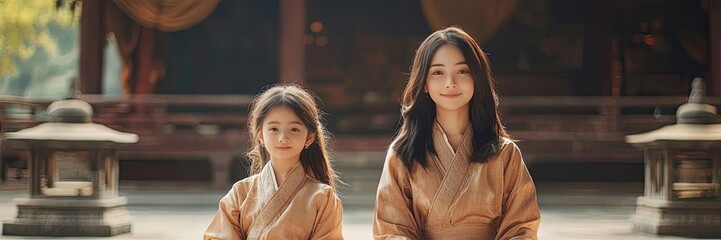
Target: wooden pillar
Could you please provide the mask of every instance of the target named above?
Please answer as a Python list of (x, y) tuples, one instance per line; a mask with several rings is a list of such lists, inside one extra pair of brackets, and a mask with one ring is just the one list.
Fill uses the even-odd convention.
[(306, 0), (279, 0), (280, 21), (279, 60), (279, 82), (292, 82), (303, 85), (305, 81), (305, 63), (306, 49), (303, 43), (303, 39), (306, 27)]
[(111, 188), (111, 196), (118, 196), (119, 184), (119, 158), (118, 153), (114, 151), (112, 156), (111, 157), (110, 162), (112, 165), (110, 172), (110, 176), (108, 178), (112, 185)]
[(154, 86), (155, 84), (150, 81), (156, 82), (156, 79), (151, 79), (151, 73), (153, 72), (156, 48), (157, 30), (145, 27), (141, 27), (140, 35), (137, 46), (134, 52), (134, 60), (135, 72), (131, 75), (134, 79), (130, 79), (132, 91), (133, 94), (151, 94), (155, 93)]
[(36, 150), (30, 150), (30, 158), (27, 163), (28, 164), (29, 178), (28, 182), (29, 184), (29, 193), (30, 197), (36, 197), (41, 195), (40, 179), (40, 168), (41, 162), (45, 156), (44, 151)]
[(76, 83), (76, 90), (80, 90), (84, 94), (102, 94), (102, 78), (103, 56), (105, 43), (104, 14), (104, 6), (107, 0), (93, 0), (91, 1), (83, 1), (82, 5), (80, 25), (80, 44), (79, 79)]
[(708, 1), (709, 7), (708, 11), (709, 15), (710, 52), (709, 55), (709, 79), (705, 81), (709, 84), (709, 90), (708, 92), (710, 96), (721, 96), (721, 1), (715, 0)]
[(593, 1), (590, 6), (588, 19), (585, 20), (586, 30), (584, 33), (585, 42), (583, 52), (582, 83), (576, 83), (574, 94), (581, 95), (613, 95), (614, 93), (612, 86), (612, 63), (613, 59), (612, 52), (612, 41), (610, 28), (611, 24), (609, 15), (610, 4), (605, 1)]

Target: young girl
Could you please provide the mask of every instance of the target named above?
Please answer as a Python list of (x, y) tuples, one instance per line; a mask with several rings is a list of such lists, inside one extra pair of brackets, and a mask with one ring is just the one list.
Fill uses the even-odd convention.
[(249, 119), (249, 133), (251, 140), (251, 147), (248, 154), (252, 161), (250, 172), (251, 176), (236, 183), (225, 197), (220, 200), (219, 210), (205, 233), (205, 239), (342, 239), (342, 204), (335, 192), (336, 174), (332, 168), (326, 147), (326, 132), (320, 121), (320, 114), (313, 97), (306, 91), (296, 85), (280, 85), (271, 88), (263, 93), (252, 103)]
[(459, 28), (450, 27), (433, 33), (420, 46), (415, 55), (410, 77), (402, 98), (402, 126), (389, 149), (378, 188), (373, 225), (374, 237), (380, 239), (535, 239), (540, 217), (534, 184), (524, 164), (518, 147), (509, 139), (500, 121), (497, 109), (498, 101), (487, 58), (473, 38)]

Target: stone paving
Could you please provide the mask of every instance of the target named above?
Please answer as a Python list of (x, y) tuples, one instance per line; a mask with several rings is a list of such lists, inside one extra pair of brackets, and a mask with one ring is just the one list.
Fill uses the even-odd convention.
[[(689, 239), (680, 237), (658, 236), (634, 232), (632, 224), (627, 220), (636, 208), (633, 204), (634, 194), (640, 194), (639, 183), (624, 187), (601, 185), (548, 184), (539, 184), (539, 202), (542, 214), (542, 221), (539, 231), (539, 239), (563, 240), (568, 239), (627, 239), (632, 240), (655, 239)], [(121, 183), (121, 195), (128, 197), (129, 203), (128, 208), (133, 220), (132, 233), (119, 235), (109, 239), (199, 239), (217, 209), (217, 200), (224, 195), (224, 191), (216, 191), (199, 188), (189, 188), (182, 190), (176, 187), (165, 189), (160, 187), (146, 188)], [(371, 228), (372, 208), (368, 206), (349, 206), (344, 210), (344, 236), (348, 239), (371, 239)], [(0, 183), (0, 220), (8, 220), (15, 216), (17, 209), (11, 199), (26, 196), (26, 190), (22, 187), (8, 187), (8, 183)], [(59, 239), (48, 237), (0, 236), (0, 239)], [(107, 239), (109, 238), (58, 238), (62, 239)]]

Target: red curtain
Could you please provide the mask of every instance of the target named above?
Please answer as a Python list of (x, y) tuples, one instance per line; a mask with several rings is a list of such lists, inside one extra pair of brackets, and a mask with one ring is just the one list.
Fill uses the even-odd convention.
[(106, 5), (106, 30), (113, 33), (121, 55), (123, 64), (120, 78), (124, 94), (150, 94), (155, 92), (155, 86), (157, 79), (164, 77), (164, 66), (161, 49), (159, 47), (163, 36), (162, 32), (169, 32), (187, 29), (197, 24), (209, 16), (221, 0), (114, 0)]

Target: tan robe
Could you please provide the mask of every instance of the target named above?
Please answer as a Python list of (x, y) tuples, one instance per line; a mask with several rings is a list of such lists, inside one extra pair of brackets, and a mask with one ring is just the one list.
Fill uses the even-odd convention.
[(498, 154), (485, 163), (470, 163), (469, 158), (472, 147), (472, 133), (470, 124), (466, 130), (457, 153), (454, 153), (441, 127), (436, 123), (433, 128), (433, 140), (438, 156), (429, 154), (427, 169), (415, 162), (409, 172), (390, 147), (388, 152), (378, 189), (373, 222), (374, 239), (537, 239), (537, 231), (540, 220), (540, 212), (537, 204), (535, 187), (522, 159), (520, 149), (511, 141), (506, 138)]
[(299, 162), (290, 171), (285, 181), (278, 188), (271, 164), (266, 164), (260, 173), (247, 178), (235, 183), (227, 195), (220, 200), (218, 211), (204, 235), (204, 239), (342, 239), (342, 204), (331, 187), (307, 176), (302, 166)]

